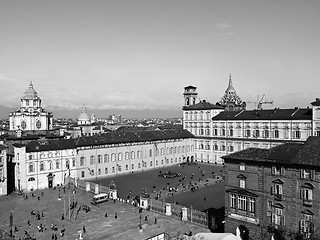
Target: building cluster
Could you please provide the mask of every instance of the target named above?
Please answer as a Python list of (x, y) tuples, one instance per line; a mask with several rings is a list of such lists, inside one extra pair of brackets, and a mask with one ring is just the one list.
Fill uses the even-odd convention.
[(84, 106), (75, 127), (67, 128), (53, 129), (52, 113), (46, 112), (41, 106), (41, 100), (31, 82), (21, 101), (21, 107), (9, 115), (10, 131), (0, 136), (0, 195), (6, 195), (13, 191), (29, 191), (38, 189), (49, 188), (65, 183), (66, 179), (70, 177), (77, 179), (95, 179), (113, 175), (130, 173), (177, 164), (188, 161), (194, 161), (194, 147), (193, 134), (181, 128), (173, 127), (169, 128), (145, 127), (136, 128), (127, 126), (122, 126), (112, 131), (104, 128), (103, 124), (97, 124), (95, 116), (89, 117)]
[(297, 142), (302, 143), (307, 140), (309, 136), (320, 136), (320, 116), (319, 99), (311, 103), (311, 107), (303, 108), (296, 107), (289, 109), (281, 109), (277, 108), (271, 109), (264, 109), (246, 110), (246, 103), (241, 101), (234, 88), (230, 76), (229, 84), (225, 93), (220, 102), (213, 104), (203, 100), (198, 102), (196, 87), (192, 86), (184, 87), (183, 128), (188, 130), (195, 135), (195, 157), (196, 161), (221, 164), (224, 162), (222, 156), (251, 147), (264, 148), (268, 148), (289, 142)]

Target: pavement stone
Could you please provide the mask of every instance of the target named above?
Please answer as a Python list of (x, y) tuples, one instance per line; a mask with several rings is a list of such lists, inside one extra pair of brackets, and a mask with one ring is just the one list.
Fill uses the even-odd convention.
[[(82, 227), (85, 226), (86, 232), (83, 239), (97, 240), (110, 239), (125, 240), (129, 239), (136, 240), (142, 240), (155, 235), (165, 232), (172, 236), (181, 233), (186, 233), (211, 232), (207, 228), (187, 222), (184, 222), (175, 217), (169, 217), (153, 212), (143, 210), (141, 215), (142, 231), (139, 230), (140, 219), (138, 208), (126, 203), (109, 201), (96, 206), (90, 204), (91, 199), (94, 194), (76, 189), (75, 198), (77, 204), (75, 214), (81, 205), (86, 205), (91, 207), (91, 211), (87, 213), (81, 209), (76, 215), (71, 211), (71, 219), (69, 219), (69, 213), (66, 213), (65, 219), (61, 220), (64, 210), (64, 205), (66, 210), (69, 202), (69, 195), (72, 203), (73, 194), (70, 188), (70, 194), (67, 187), (65, 193), (61, 187), (60, 194), (60, 199), (58, 189), (49, 189), (33, 191), (34, 197), (28, 192), (28, 200), (21, 195), (13, 193), (8, 196), (0, 196), (0, 229), (9, 232), (9, 217), (11, 212), (13, 215), (13, 225), (17, 226), (19, 232), (14, 232), (15, 239), (23, 239), (24, 231), (27, 231), (38, 240), (50, 240), (53, 233), (57, 233), (58, 239), (73, 240), (78, 239), (78, 231), (82, 231)], [(38, 221), (35, 215), (31, 215), (31, 211), (39, 211), (41, 215), (45, 216)], [(47, 229), (40, 233), (37, 227), (40, 223)], [(60, 231), (63, 225), (66, 230), (64, 236), (60, 237)], [(57, 225), (58, 231), (51, 230), (51, 224)], [(157, 224), (153, 223), (155, 218), (157, 218)], [(144, 221), (147, 214), (148, 222)], [(31, 226), (27, 225), (30, 220)], [(117, 212), (117, 218), (114, 217)], [(107, 212), (107, 217), (104, 216)]]

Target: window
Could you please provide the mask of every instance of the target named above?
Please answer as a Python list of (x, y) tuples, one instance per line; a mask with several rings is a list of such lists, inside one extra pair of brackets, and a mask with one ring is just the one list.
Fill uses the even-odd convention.
[(98, 175), (101, 175), (101, 169), (99, 167), (98, 171)]
[(105, 174), (108, 174), (108, 168), (105, 168)]
[(279, 138), (279, 130), (275, 130), (274, 133), (274, 138)]
[(256, 205), (255, 198), (251, 198), (250, 196), (249, 201), (249, 212), (254, 213), (255, 213)]
[(121, 161), (122, 159), (122, 153), (118, 153), (118, 161)]
[(150, 167), (152, 167), (152, 161), (150, 161)]
[(225, 136), (225, 129), (221, 129), (221, 136)]
[(81, 177), (84, 178), (85, 176), (85, 172), (83, 171), (81, 171)]
[(255, 130), (254, 133), (254, 137), (259, 138), (260, 136), (260, 131), (259, 130)]
[(231, 136), (232, 138), (233, 134), (233, 129), (230, 129), (229, 132), (229, 136)]
[(132, 164), (131, 169), (134, 170), (134, 164)]
[(58, 161), (56, 161), (56, 169), (59, 169), (60, 167), (60, 162)]
[(95, 156), (91, 155), (90, 158), (90, 165), (94, 165), (95, 163)]
[(116, 160), (116, 156), (115, 153), (112, 153), (111, 156), (111, 161), (115, 161)]
[(74, 157), (72, 160), (72, 166), (75, 167), (76, 165), (76, 159)]
[(252, 132), (248, 129), (247, 131), (246, 129), (246, 136), (247, 138), (250, 137), (251, 133)]
[(244, 164), (240, 164), (240, 169), (241, 171), (245, 171), (245, 165)]
[(85, 164), (85, 157), (83, 156), (81, 157), (80, 158), (80, 166), (84, 166)]
[(22, 129), (26, 129), (26, 125), (27, 126), (25, 121), (21, 121), (21, 127)]
[(135, 157), (135, 152), (133, 151), (131, 151), (131, 159), (134, 159)]
[(122, 170), (121, 165), (118, 165), (118, 171), (121, 172)]
[(138, 169), (142, 168), (141, 167), (141, 163), (138, 163)]
[(150, 149), (149, 152), (149, 157), (152, 157), (152, 149)]
[(296, 130), (295, 129), (293, 138), (298, 139), (302, 138), (301, 137), (300, 130)]
[(269, 138), (269, 130), (265, 130), (263, 131), (264, 135), (264, 138)]
[(116, 172), (115, 171), (115, 167), (113, 165), (112, 169), (112, 173)]
[(39, 120), (37, 121), (36, 122), (36, 128), (39, 129), (41, 128), (41, 121)]
[(272, 166), (272, 169), (271, 170), (273, 175), (283, 175), (281, 176), (285, 175), (285, 168), (280, 166)]
[(105, 154), (104, 157), (104, 163), (108, 163), (109, 161), (109, 154)]
[(102, 156), (100, 155), (98, 155), (98, 163), (99, 165), (102, 161)]
[(125, 160), (128, 160), (129, 158), (129, 152), (125, 152)]
[(48, 162), (49, 168), (49, 170), (52, 170), (53, 166), (52, 167), (52, 162), (50, 161)]
[(300, 232), (304, 234), (307, 239), (311, 237), (311, 233), (312, 234), (314, 233), (314, 229), (313, 214), (311, 211), (304, 211), (306, 212), (302, 214), (302, 220), (300, 222)]
[(238, 196), (238, 209), (244, 211), (248, 210), (247, 209), (247, 198), (244, 196)]
[(283, 184), (278, 183), (274, 183), (273, 194), (276, 200), (282, 200), (283, 190)]
[(137, 157), (139, 160), (142, 156), (140, 149), (138, 152), (137, 150)]
[(69, 169), (70, 165), (69, 164), (69, 160), (67, 158), (65, 163), (66, 165), (66, 169)]
[(234, 209), (236, 208), (236, 195), (235, 194), (231, 194), (230, 203), (230, 207)]
[(164, 148), (161, 148), (161, 155), (164, 155)]
[(44, 162), (40, 162), (40, 168), (39, 166), (40, 170), (40, 171), (44, 171), (45, 170), (44, 167)]
[(301, 168), (300, 173), (301, 178), (306, 179), (314, 180), (315, 178), (315, 170), (307, 169), (302, 169)]
[(240, 188), (245, 188), (246, 186), (246, 180), (244, 179), (240, 179)]
[(301, 187), (300, 194), (300, 196), (303, 200), (303, 205), (306, 206), (312, 206), (313, 195), (313, 191), (314, 187), (312, 184), (308, 183), (304, 183)]
[(284, 226), (284, 222), (283, 209), (283, 205), (282, 207), (279, 203), (279, 205), (275, 205), (273, 210), (272, 219), (272, 223), (277, 226)]
[(126, 171), (128, 171), (128, 165), (125, 166)]
[(32, 160), (33, 159), (33, 155), (31, 153), (29, 156), (29, 160)]

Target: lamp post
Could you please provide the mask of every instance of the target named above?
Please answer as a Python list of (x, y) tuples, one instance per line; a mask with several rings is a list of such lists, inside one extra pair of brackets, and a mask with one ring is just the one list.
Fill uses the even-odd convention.
[(142, 219), (141, 213), (140, 211), (139, 221), (140, 219), (139, 227), (140, 231), (142, 228), (141, 218)]

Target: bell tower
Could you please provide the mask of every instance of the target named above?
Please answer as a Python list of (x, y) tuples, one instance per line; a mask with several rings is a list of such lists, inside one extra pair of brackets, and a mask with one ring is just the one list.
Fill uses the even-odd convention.
[(183, 92), (184, 98), (184, 106), (196, 105), (196, 101), (198, 93), (196, 91), (197, 87), (193, 86), (189, 85), (191, 86), (184, 87), (184, 94)]

